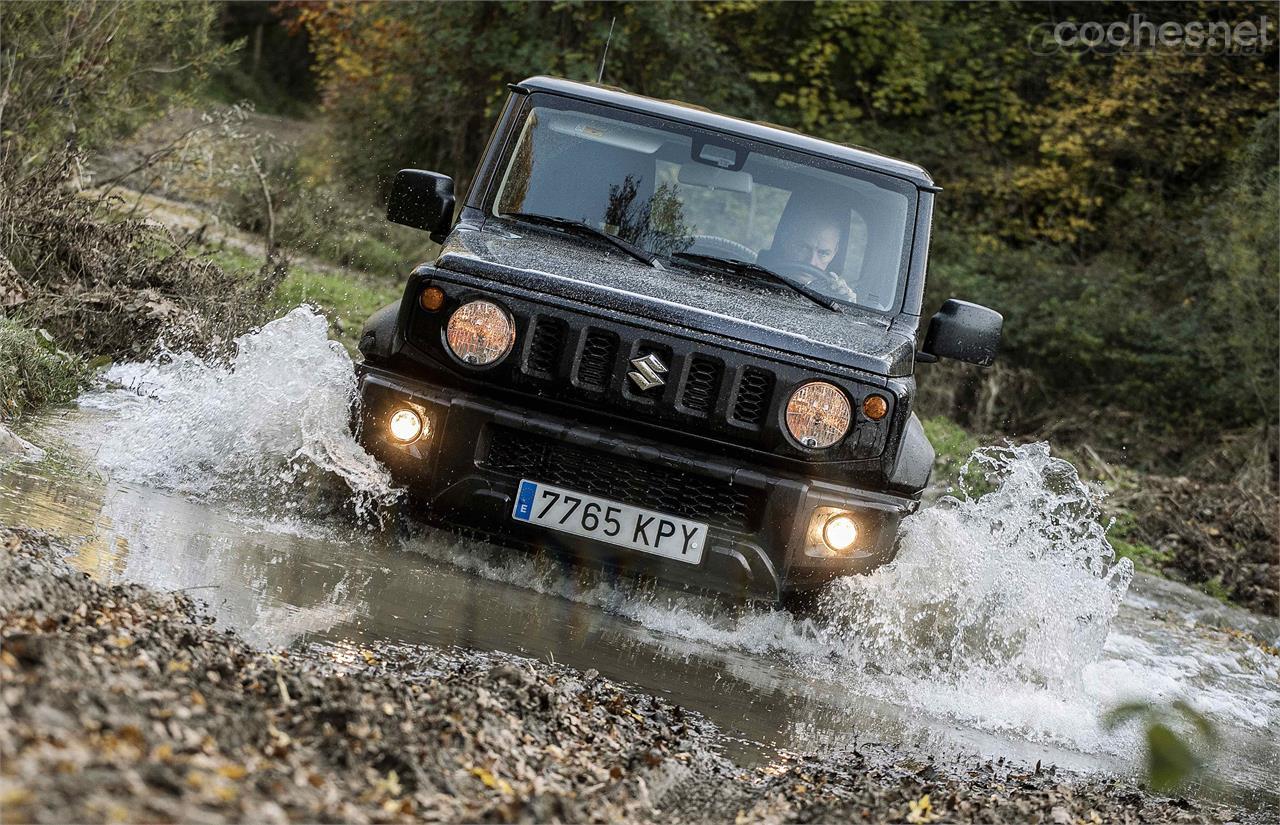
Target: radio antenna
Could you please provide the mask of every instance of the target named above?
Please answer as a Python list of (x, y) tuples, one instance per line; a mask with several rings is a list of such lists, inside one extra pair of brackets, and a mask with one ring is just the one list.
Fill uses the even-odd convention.
[(598, 73), (597, 83), (602, 83), (608, 51), (616, 21), (616, 16), (611, 19), (610, 28), (602, 56)]

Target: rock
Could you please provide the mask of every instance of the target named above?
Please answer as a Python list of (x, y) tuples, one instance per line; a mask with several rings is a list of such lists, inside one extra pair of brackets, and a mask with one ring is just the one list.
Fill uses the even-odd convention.
[(25, 462), (39, 462), (45, 457), (45, 451), (19, 437), (4, 425), (0, 423), (0, 460), (7, 458)]
[(44, 659), (44, 647), (46, 643), (44, 638), (26, 633), (15, 633), (4, 637), (3, 642), (0, 646), (3, 650), (11, 655), (22, 665), (28, 668), (38, 666)]

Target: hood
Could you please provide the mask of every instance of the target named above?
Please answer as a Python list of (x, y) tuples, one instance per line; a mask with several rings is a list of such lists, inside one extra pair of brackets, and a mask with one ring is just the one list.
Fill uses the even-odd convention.
[(435, 266), (558, 296), (594, 306), (717, 335), (732, 340), (771, 348), (885, 376), (909, 375), (913, 365), (914, 337), (890, 328), (891, 317), (847, 307), (840, 313), (821, 307), (782, 286), (760, 285), (746, 279), (681, 268), (656, 269), (599, 243), (536, 228), (500, 229), (491, 224), (482, 230), (462, 224), (447, 241)]

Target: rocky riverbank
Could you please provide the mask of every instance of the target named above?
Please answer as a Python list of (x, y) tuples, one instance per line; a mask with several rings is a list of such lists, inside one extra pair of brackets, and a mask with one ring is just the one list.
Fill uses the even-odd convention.
[(677, 706), (599, 676), (533, 660), (445, 649), (412, 661), (390, 649), (353, 648), (346, 657), (254, 649), (230, 631), (219, 631), (191, 598), (130, 585), (106, 586), (67, 566), (61, 542), (34, 531), (0, 526), (0, 705), (8, 721), (0, 729), (0, 813), (5, 822), (224, 821), (643, 821), (798, 822), (802, 821), (1163, 822), (1247, 821), (1246, 813), (1189, 801), (1158, 798), (1121, 782), (987, 763), (931, 763), (878, 745), (823, 758), (782, 754), (763, 767), (741, 768), (718, 753), (719, 735), (709, 723)]

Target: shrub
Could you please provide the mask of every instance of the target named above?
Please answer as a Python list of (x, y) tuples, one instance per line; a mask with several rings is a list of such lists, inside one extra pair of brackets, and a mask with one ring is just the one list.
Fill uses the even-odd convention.
[(150, 222), (112, 217), (97, 204), (62, 185), (75, 158), (66, 153), (52, 158), (27, 175), (20, 174), (12, 164), (0, 166), (0, 290), (11, 317), (49, 330), (63, 345), (82, 353), (120, 357), (145, 355), (162, 334), (170, 345), (203, 349), (227, 340), (262, 320), (268, 296), (285, 273), (282, 264), (262, 269), (251, 279), (236, 278), (209, 261), (195, 259), (166, 229)]
[(0, 317), (0, 420), (17, 418), (26, 412), (47, 403), (67, 402), (76, 396), (89, 374), (84, 360), (59, 350), (47, 332), (24, 327), (12, 321)]

